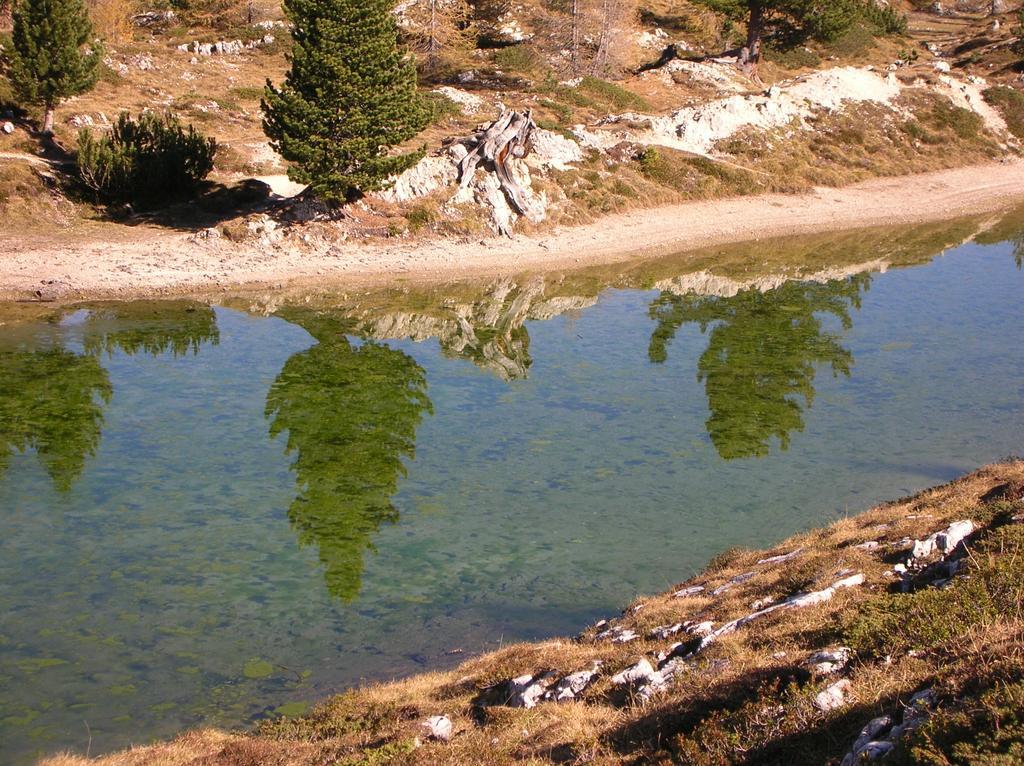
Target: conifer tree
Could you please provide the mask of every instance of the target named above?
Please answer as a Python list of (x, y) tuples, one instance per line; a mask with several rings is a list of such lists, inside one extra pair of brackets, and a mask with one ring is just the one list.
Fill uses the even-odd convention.
[(55, 108), (64, 99), (87, 91), (95, 85), (101, 49), (93, 34), (93, 29), (82, 0), (20, 0), (13, 12), (12, 50), (9, 75), (17, 95), (23, 103), (42, 106), (44, 110), (43, 134), (52, 135)]
[(769, 24), (773, 21), (781, 21), (803, 30), (807, 35), (821, 39), (831, 40), (845, 32), (865, 11), (866, 6), (873, 5), (873, 0), (830, 0), (826, 3), (819, 0), (694, 0), (700, 4), (706, 6), (734, 20), (745, 22), (747, 27), (746, 62), (755, 68), (760, 58), (763, 37)]
[(398, 49), (398, 31), (391, 0), (284, 0), (285, 12), (294, 26), (290, 69), (280, 89), (268, 81), (263, 102), (265, 131), (275, 149), (290, 163), (289, 177), (296, 182), (309, 184), (317, 198), (336, 203), (385, 187), (388, 178), (414, 165), (421, 153), (394, 154), (389, 150), (419, 133), (429, 123), (430, 109), (417, 94), (415, 64)]

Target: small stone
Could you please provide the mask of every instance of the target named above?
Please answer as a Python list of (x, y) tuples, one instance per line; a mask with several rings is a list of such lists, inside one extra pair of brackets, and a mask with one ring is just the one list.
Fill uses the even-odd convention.
[(822, 651), (811, 656), (804, 664), (814, 672), (824, 675), (832, 674), (844, 668), (849, 662), (852, 656), (852, 650), (847, 647), (839, 647), (838, 649)]
[(747, 582), (755, 576), (756, 572), (747, 572), (734, 577), (722, 585), (714, 589), (711, 593), (712, 596), (717, 596), (723, 593), (737, 585)]
[(704, 592), (705, 588), (704, 586), (688, 586), (674, 593), (674, 598), (687, 598), (692, 597)]
[(453, 731), (453, 726), (451, 721), (446, 715), (440, 715), (427, 718), (421, 725), (421, 729), (423, 733), (427, 738), (439, 741), (447, 742), (451, 739)]
[(934, 69), (939, 72), (943, 73), (947, 73), (951, 72), (951, 66), (949, 62), (943, 61), (937, 61), (934, 65)]
[(912, 696), (904, 712), (904, 725), (910, 720), (926, 715), (934, 708), (937, 700), (935, 692), (930, 689), (926, 689)]
[(683, 623), (677, 623), (672, 625), (662, 626), (654, 628), (650, 633), (650, 637), (659, 640), (664, 640), (674, 636), (685, 628)]
[(547, 689), (544, 676), (536, 677), (529, 675), (524, 675), (513, 679), (510, 683), (511, 694), (508, 703), (509, 707), (532, 709), (543, 697)]
[(601, 662), (595, 662), (594, 670), (584, 670), (573, 673), (563, 678), (550, 690), (546, 693), (545, 698), (556, 702), (563, 702), (575, 700), (579, 694), (589, 686), (597, 675)]
[(644, 658), (640, 661), (612, 677), (611, 682), (618, 686), (641, 684), (650, 681), (651, 678), (655, 676), (656, 672), (648, 659)]
[(871, 720), (861, 731), (850, 752), (855, 754), (870, 742), (874, 741), (882, 733), (892, 728), (893, 722), (891, 716), (885, 715)]
[(852, 683), (847, 679), (842, 679), (830, 685), (824, 690), (817, 694), (814, 700), (814, 706), (823, 712), (828, 712), (842, 707), (847, 704), (852, 693)]
[(880, 546), (879, 542), (875, 541), (866, 541), (868, 542), (861, 543), (853, 547), (858, 549), (867, 551), (876, 549)]
[(14, 124), (10, 121), (6, 121), (2, 124), (2, 128), (3, 133), (8, 134), (8, 135), (13, 133), (15, 128)]
[(713, 632), (714, 628), (714, 623), (711, 621), (705, 621), (686, 628), (686, 632), (691, 635), (702, 637), (705, 637)]
[(969, 520), (961, 520), (953, 523), (944, 531), (936, 535), (936, 546), (942, 553), (947, 554), (952, 553), (959, 544), (967, 537), (974, 532), (975, 526), (973, 522)]
[(789, 553), (775, 556), (759, 560), (756, 564), (761, 565), (787, 562), (801, 555), (805, 549), (799, 548)]
[(860, 573), (841, 579), (831, 586), (835, 589), (856, 587), (863, 584), (866, 579), (864, 574)]
[(870, 761), (877, 760), (888, 754), (894, 747), (893, 742), (883, 741), (871, 741), (862, 746), (855, 754), (855, 758), (861, 761)]

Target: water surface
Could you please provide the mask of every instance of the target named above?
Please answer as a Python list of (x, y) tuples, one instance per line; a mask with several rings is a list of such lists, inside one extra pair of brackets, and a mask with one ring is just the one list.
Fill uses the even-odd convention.
[[(345, 296), (226, 296), (215, 305), (189, 301), (56, 307), (5, 307), (22, 319), (0, 326), (0, 759), (15, 764), (64, 748), (93, 754), (203, 724), (234, 726), (288, 712), (354, 683), (448, 665), (495, 644), (571, 632), (645, 594), (679, 582), (729, 545), (762, 545), (1024, 450), (1024, 312), (1019, 227), (1011, 220), (991, 228), (991, 221), (746, 245), (617, 269)], [(982, 227), (978, 242), (959, 244)]]

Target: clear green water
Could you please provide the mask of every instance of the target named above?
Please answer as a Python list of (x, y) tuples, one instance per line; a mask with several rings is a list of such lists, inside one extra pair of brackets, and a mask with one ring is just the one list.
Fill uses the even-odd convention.
[(1024, 283), (1014, 227), (1004, 224), (977, 243), (937, 253), (963, 237), (963, 228), (752, 246), (702, 256), (735, 278), (761, 257), (793, 273), (885, 258), (909, 266), (722, 297), (673, 294), (669, 282), (689, 269), (669, 261), (641, 270), (330, 298), (229, 297), (216, 307), (187, 302), (107, 305), (46, 312), (0, 329), (0, 761), (17, 764), (60, 749), (97, 752), (167, 736), (193, 724), (236, 726), (286, 712), (353, 684), (447, 665), (499, 643), (572, 632), (634, 598), (679, 582), (728, 545), (761, 545), (1024, 450)]

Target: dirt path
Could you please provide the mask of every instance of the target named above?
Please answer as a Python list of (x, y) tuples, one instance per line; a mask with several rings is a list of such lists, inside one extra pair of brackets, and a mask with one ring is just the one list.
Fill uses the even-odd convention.
[(664, 254), (713, 245), (795, 234), (922, 222), (998, 210), (1024, 202), (1024, 162), (1020, 160), (912, 176), (873, 180), (841, 189), (821, 189), (802, 195), (773, 195), (692, 203), (615, 215), (583, 227), (556, 230), (539, 238), (494, 239), (468, 243), (445, 240), (390, 245), (345, 243), (313, 253), (285, 247), (256, 248), (233, 245), (222, 240), (196, 243), (180, 232), (139, 228), (132, 240), (26, 247), (23, 242), (0, 235), (0, 298), (27, 297), (47, 282), (58, 283), (45, 289), (53, 297), (67, 299), (175, 294), (246, 285), (334, 285), (341, 287), (414, 280), (433, 281), (534, 270), (557, 270)]

